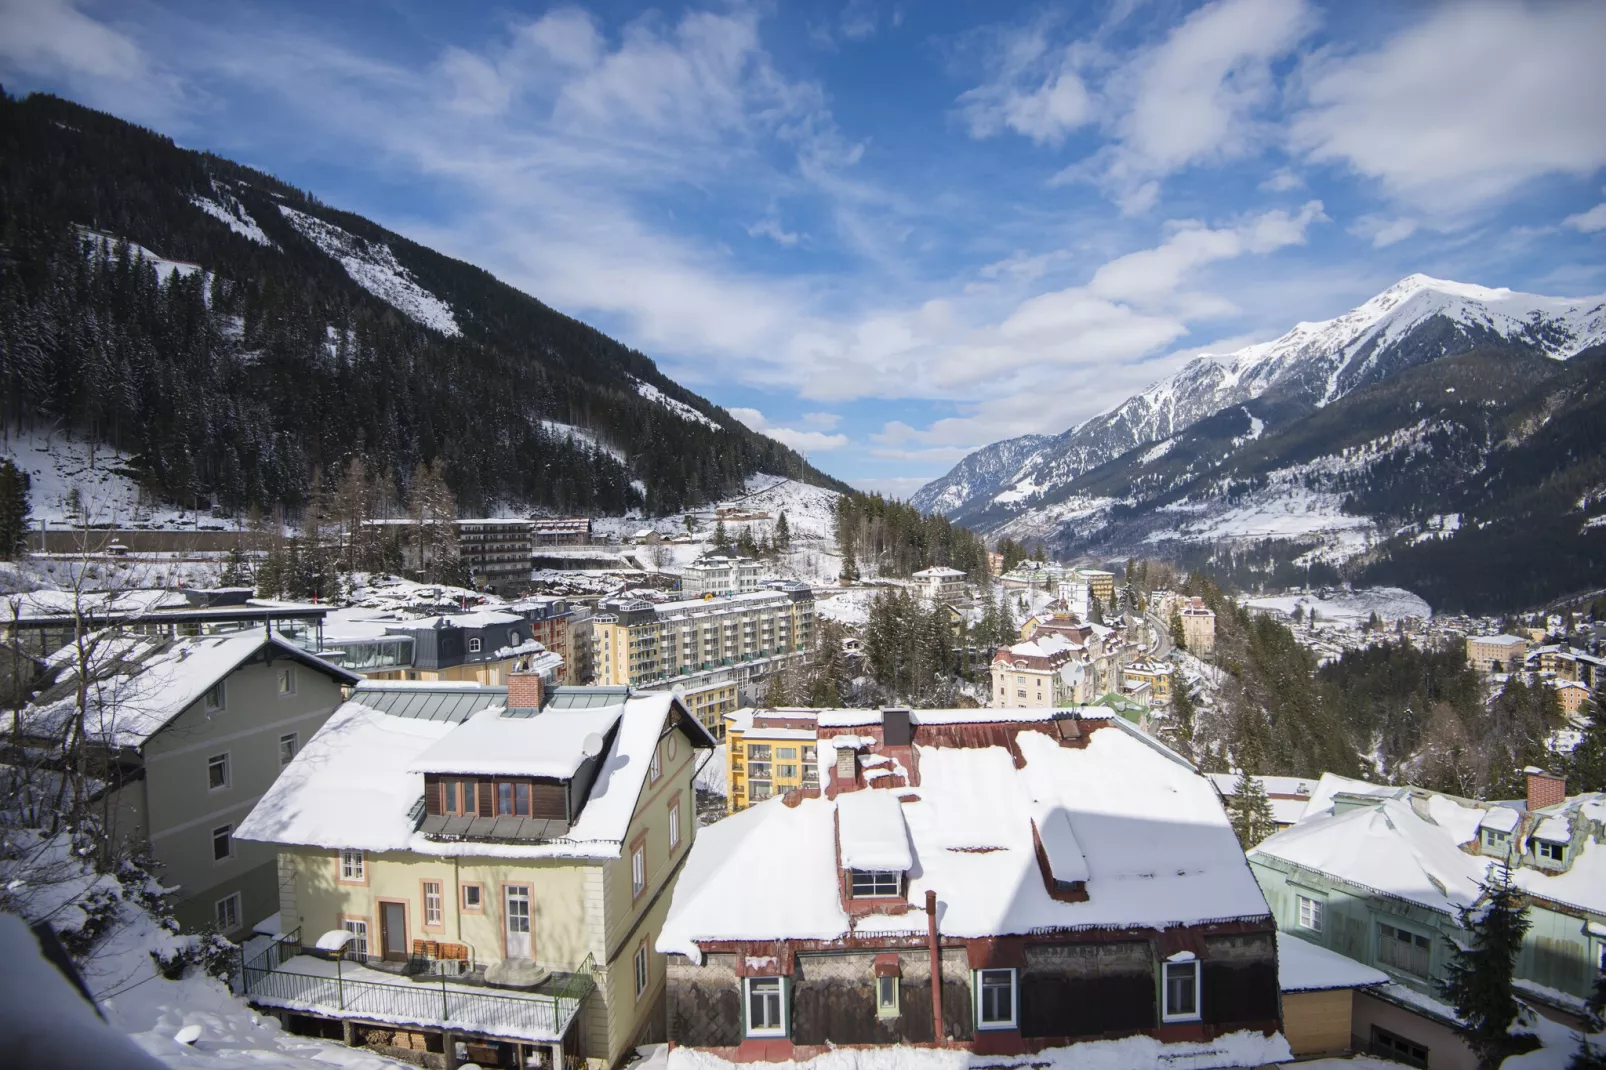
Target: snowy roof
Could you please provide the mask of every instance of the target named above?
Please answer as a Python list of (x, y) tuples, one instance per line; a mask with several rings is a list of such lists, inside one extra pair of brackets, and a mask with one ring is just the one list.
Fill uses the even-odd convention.
[(1528, 643), (1523, 637), (1504, 634), (1498, 635), (1472, 637), (1474, 642), (1494, 645), (1509, 646)]
[[(383, 851), (402, 850), (427, 855), (599, 859), (619, 857), (626, 831), (640, 796), (661, 731), (677, 699), (669, 692), (646, 692), (623, 698), (616, 732), (582, 810), (563, 839), (521, 843), (432, 840), (417, 831), (412, 813), (423, 793), (423, 774), (412, 770), (421, 755), (460, 727), (454, 723), (393, 716), (372, 709), (355, 700), (343, 704), (289, 764), (236, 833), (242, 839), (291, 845)], [(693, 717), (682, 717), (681, 727), (713, 746)]]
[(907, 871), (912, 865), (908, 834), (897, 792), (890, 790), (851, 791), (838, 797), (837, 808), (841, 863), (844, 868), (859, 870)]
[(1502, 832), (1510, 833), (1516, 828), (1521, 819), (1522, 813), (1514, 807), (1508, 806), (1496, 806), (1484, 812), (1479, 828), (1489, 828)]
[(572, 777), (586, 759), (585, 742), (591, 736), (603, 737), (618, 722), (623, 710), (622, 704), (592, 708), (550, 709), (532, 717), (514, 717), (495, 707), (482, 710), (421, 754), (409, 765), (408, 772), (496, 776), (535, 776), (565, 779)]
[[(921, 912), (848, 918), (840, 901), (834, 829), (845, 805), (844, 830), (865, 801), (857, 796), (897, 799), (911, 851), (907, 898), (918, 907), (931, 888), (941, 902), (939, 929), (956, 939), (1027, 932), (1035, 928), (1079, 926), (1170, 926), (1223, 918), (1266, 917), (1269, 911), (1211, 785), (1184, 763), (1110, 721), (1070, 747), (1034, 728), (1022, 727), (1013, 736), (1024, 763), (1020, 769), (1005, 747), (915, 746), (917, 784), (907, 789), (864, 789), (826, 798), (763, 802), (700, 831), (677, 887), (657, 948), (699, 958), (698, 940), (837, 939), (854, 929), (881, 933), (924, 932), (927, 917)], [(1044, 847), (1059, 880), (1086, 879), (1087, 901), (1071, 903), (1051, 898), (1038, 862), (1033, 827), (1050, 829)], [(761, 889), (733, 876), (756, 872), (768, 875)]]
[(1340, 793), (1384, 797), (1389, 797), (1401, 794), (1405, 790), (1400, 787), (1374, 784), (1363, 780), (1323, 772), (1299, 820), (1305, 820), (1332, 812), (1334, 796)]
[(390, 625), (392, 629), (410, 631), (449, 627), (481, 629), (496, 626), (518, 625), (528, 623), (523, 616), (496, 610), (481, 610), (472, 612), (418, 618), (397, 622)]
[(911, 574), (916, 579), (946, 579), (963, 578), (966, 574), (962, 571), (947, 567), (939, 566), (925, 569)]
[[(170, 639), (155, 636), (98, 634), (91, 656), (92, 665), (87, 728), (92, 736), (107, 746), (139, 747), (246, 661), (266, 649), (271, 657), (288, 658), (322, 672), (343, 683), (354, 684), (361, 678), (305, 651), (275, 633), (253, 628), (216, 635)], [(25, 731), (43, 735), (53, 734), (76, 707), (76, 664), (72, 647), (52, 657), (52, 664), (67, 671), (42, 697), (38, 704), (22, 712)]]
[(1279, 984), (1283, 992), (1311, 991), (1361, 987), (1388, 983), (1391, 979), (1383, 972), (1353, 959), (1290, 934), (1279, 932), (1276, 936)]

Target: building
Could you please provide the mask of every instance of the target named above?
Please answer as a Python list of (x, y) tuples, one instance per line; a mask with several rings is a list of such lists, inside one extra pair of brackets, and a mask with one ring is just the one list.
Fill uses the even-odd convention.
[[(343, 700), (342, 689), (360, 678), (261, 628), (193, 638), (105, 635), (91, 654), (91, 676), (86, 721), (94, 741), (92, 760), (104, 785), (108, 839), (154, 858), (159, 882), (172, 891), (175, 917), (187, 931), (213, 926), (226, 937), (239, 938), (278, 908), (273, 850), (240, 840), (235, 832), (251, 808)], [(78, 673), (70, 650), (52, 659), (57, 678), (22, 715), (22, 735), (40, 742), (59, 741), (77, 714)]]
[[(1389, 975), (1292, 934), (1281, 932), (1277, 933), (1279, 986), (1282, 994), (1283, 1032), (1295, 1057), (1339, 1056), (1373, 1047), (1366, 1039), (1355, 1034), (1357, 996), (1389, 983)], [(1395, 1058), (1410, 1051), (1390, 1051)]]
[(996, 709), (1017, 708), (1065, 707), (1087, 701), (1084, 663), (1082, 658), (1085, 648), (1058, 635), (1045, 635), (1009, 646), (997, 648), (991, 666), (992, 688), (991, 706)]
[[(1538, 649), (1538, 668), (1558, 680), (1578, 683), (1587, 688), (1593, 688), (1606, 682), (1606, 660), (1575, 649), (1559, 646), (1547, 646)], [(1530, 665), (1533, 660), (1533, 653), (1528, 656)]]
[(681, 592), (688, 597), (718, 596), (751, 593), (760, 589), (762, 567), (758, 561), (743, 557), (729, 557), (722, 555), (710, 555), (684, 567), (681, 580)]
[(1520, 671), (1524, 668), (1527, 656), (1528, 641), (1522, 637), (1505, 634), (1488, 636), (1469, 636), (1466, 641), (1467, 657), (1469, 663), (1478, 671), (1485, 674)]
[[(546, 1066), (563, 1067), (568, 1054), (608, 1068), (663, 1033), (664, 961), (652, 948), (669, 906), (669, 893), (697, 832), (692, 777), (713, 741), (672, 694), (596, 688), (546, 688), (537, 676), (515, 675), (505, 690), (388, 683), (362, 685), (310, 742), (252, 813), (239, 834), (279, 850), (281, 937), (243, 969), (245, 996), (261, 1008), (345, 1023), (358, 1035), (368, 1026), (404, 1021), (426, 1051), (454, 1051), (460, 1042), (481, 1066), (526, 1066), (539, 1047)], [(319, 951), (345, 946), (338, 962)]]
[(1123, 690), (1130, 689), (1137, 685), (1148, 685), (1147, 700), (1151, 709), (1167, 708), (1171, 705), (1173, 693), (1172, 684), (1174, 669), (1170, 663), (1156, 660), (1142, 659), (1121, 667)]
[(457, 520), (460, 560), (476, 586), (502, 595), (521, 587), (527, 589), (530, 579), (533, 544), (533, 522), (525, 519), (499, 519), (465, 518)]
[(538, 546), (567, 545), (583, 545), (591, 542), (591, 520), (587, 517), (536, 517), (531, 522), (532, 544)]
[(911, 579), (920, 597), (929, 602), (935, 604), (957, 601), (966, 598), (966, 574), (959, 570), (943, 566), (936, 566), (913, 573)]
[(700, 831), (656, 946), (668, 956), (670, 1041), (734, 1061), (802, 1061), (831, 1049), (923, 1044), (989, 1056), (1014, 1056), (1091, 1039), (1136, 1036), (1167, 1042), (1230, 1039), (1242, 1067), (1274, 1062), (1282, 1047), (1274, 923), (1212, 788), (1191, 766), (1116, 718), (1043, 710), (888, 710), (818, 710), (817, 787), (748, 808)]
[[(1313, 796), (1316, 782), (1309, 778), (1264, 775), (1253, 777), (1260, 785), (1270, 804), (1273, 820), (1279, 829), (1293, 825), (1301, 819)], [(1207, 775), (1225, 803), (1236, 796), (1240, 773), (1211, 773)]]
[(1579, 713), (1585, 702), (1591, 701), (1592, 693), (1589, 688), (1581, 683), (1568, 680), (1563, 680), (1555, 685), (1555, 689), (1564, 714), (1570, 719)]
[(1183, 602), (1178, 609), (1182, 624), (1184, 642), (1188, 652), (1199, 656), (1213, 654), (1215, 638), (1215, 614), (1200, 597), (1190, 597)]
[(690, 712), (718, 742), (724, 742), (726, 737), (726, 719), (739, 707), (739, 688), (735, 680), (701, 682), (688, 687), (677, 686), (676, 691)]
[(1097, 598), (1106, 611), (1113, 613), (1115, 609), (1115, 577), (1112, 572), (1081, 566), (1072, 569), (1073, 580), (1087, 585), (1092, 596)]
[(1606, 955), (1606, 793), (1565, 797), (1565, 781), (1533, 770), (1528, 777), (1528, 799), (1518, 803), (1477, 803), (1414, 788), (1355, 784), (1324, 775), (1300, 821), (1268, 838), (1250, 852), (1248, 858), (1281, 930), (1385, 972), (1390, 982), (1356, 996), (1355, 1031), (1368, 1048), (1420, 1066), (1475, 1066), (1439, 999), (1452, 947), (1467, 940), (1457, 921), (1457, 909), (1477, 904), (1494, 865), (1506, 860), (1526, 898), (1531, 925), (1516, 963), (1517, 991), (1525, 1000), (1563, 1015), (1579, 1013)]
[(814, 638), (814, 596), (808, 585), (791, 581), (773, 581), (763, 590), (737, 595), (655, 603), (638, 599), (612, 599), (601, 602), (593, 619), (597, 681), (604, 686), (661, 687), (698, 687), (717, 682), (736, 682), (742, 701), (752, 702), (769, 674), (806, 657)]
[(817, 788), (816, 740), (818, 733), (818, 712), (810, 709), (758, 709), (746, 708), (726, 715), (723, 736), (727, 748), (727, 799), (730, 812), (734, 813), (752, 804), (793, 790)]
[(468, 613), (429, 617), (387, 625), (386, 634), (411, 639), (411, 660), (405, 668), (391, 669), (375, 678), (402, 679), (429, 682), (469, 682), (492, 686), (504, 685), (510, 673), (521, 670), (537, 670), (556, 683), (565, 661), (560, 653), (550, 650), (535, 638), (538, 626), (551, 642), (566, 643), (568, 635), (562, 619), (568, 610), (560, 600), (532, 607), (519, 612), (490, 609)]

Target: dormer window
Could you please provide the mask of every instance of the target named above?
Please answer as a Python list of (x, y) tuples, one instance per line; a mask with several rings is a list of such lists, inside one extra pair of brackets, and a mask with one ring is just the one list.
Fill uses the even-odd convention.
[(1540, 859), (1558, 863), (1564, 862), (1566, 845), (1544, 841), (1537, 841), (1537, 854)]
[(468, 640), (468, 649), (469, 653), (477, 653), (481, 652), (482, 646), (482, 640), (478, 637), (470, 637)]
[(850, 888), (852, 899), (897, 897), (901, 896), (902, 873), (897, 871), (851, 870), (850, 875)]

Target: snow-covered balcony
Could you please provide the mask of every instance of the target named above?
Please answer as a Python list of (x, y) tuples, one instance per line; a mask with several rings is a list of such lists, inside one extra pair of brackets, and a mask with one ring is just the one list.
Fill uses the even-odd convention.
[(301, 946), (299, 930), (280, 938), (242, 967), (245, 996), (256, 1005), (327, 1017), (446, 1030), (457, 1034), (560, 1045), (593, 986), (591, 957), (572, 970), (546, 969), (544, 978), (527, 989), (490, 988), (474, 972), (455, 979), (440, 973), (405, 975), (384, 971), (339, 956), (331, 957)]

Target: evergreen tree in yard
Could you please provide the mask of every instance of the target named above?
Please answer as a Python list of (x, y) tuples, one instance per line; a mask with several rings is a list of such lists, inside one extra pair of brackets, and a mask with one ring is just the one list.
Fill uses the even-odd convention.
[(1229, 819), (1245, 852), (1257, 845), (1275, 832), (1276, 828), (1269, 800), (1260, 781), (1246, 770), (1241, 772), (1227, 807)]
[(1175, 647), (1180, 650), (1186, 650), (1186, 642), (1181, 615), (1179, 609), (1174, 609), (1170, 621), (1170, 628), (1172, 641)]
[(1465, 1025), (1457, 1030), (1477, 1055), (1484, 1070), (1494, 1070), (1518, 1048), (1509, 1032), (1519, 1010), (1513, 988), (1514, 965), (1530, 922), (1507, 865), (1499, 861), (1491, 871), (1478, 906), (1458, 908), (1458, 922), (1469, 936), (1466, 949), (1453, 945), (1447, 979), (1440, 987)]
[[(1606, 1070), (1606, 1044), (1598, 1044), (1590, 1040), (1587, 1035), (1581, 1035), (1579, 1047), (1568, 1065), (1568, 1070)], [(1587, 1032), (1599, 1033), (1606, 1028), (1606, 970), (1597, 974), (1592, 994), (1587, 1003)]]
[(714, 548), (718, 551), (725, 552), (731, 548), (731, 542), (722, 519), (716, 522), (713, 544)]
[(842, 581), (848, 583), (857, 582), (859, 574), (851, 545), (843, 547), (842, 558), (842, 565), (840, 575)]
[(1595, 703), (1587, 701), (1580, 706), (1579, 715), (1589, 718), (1589, 724), (1568, 758), (1568, 788), (1575, 792), (1606, 792), (1606, 718)]
[(241, 549), (236, 543), (229, 551), (219, 577), (219, 586), (227, 588), (234, 587), (248, 587), (251, 582), (251, 572)]
[(30, 515), (30, 477), (7, 458), (0, 460), (0, 559), (12, 560), (24, 551)]
[(1189, 682), (1180, 678), (1175, 681), (1173, 688), (1172, 716), (1176, 726), (1177, 736), (1176, 742), (1181, 748), (1185, 756), (1191, 753), (1191, 745), (1194, 732), (1194, 721), (1196, 710)]
[(790, 548), (791, 534), (788, 519), (783, 509), (779, 514), (774, 530), (774, 545), (777, 551), (784, 551)]

